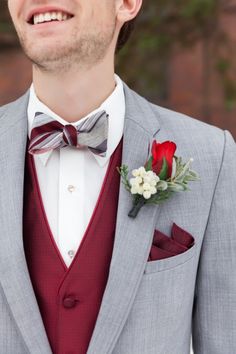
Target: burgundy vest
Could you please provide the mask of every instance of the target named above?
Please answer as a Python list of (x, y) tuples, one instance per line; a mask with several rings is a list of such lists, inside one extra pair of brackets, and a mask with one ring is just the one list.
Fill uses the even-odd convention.
[(67, 268), (55, 242), (47, 220), (41, 196), (33, 157), (28, 152), (29, 139), (27, 143), (25, 163), (24, 196), (23, 223), (23, 238), (25, 254), (30, 276), (45, 328), (52, 350), (54, 354), (85, 354), (88, 348), (99, 310), (107, 281), (112, 253), (114, 239), (119, 190), (120, 176), (116, 168), (121, 165), (122, 147), (122, 138), (115, 151), (111, 156), (100, 194), (90, 221), (76, 254), (69, 268)]

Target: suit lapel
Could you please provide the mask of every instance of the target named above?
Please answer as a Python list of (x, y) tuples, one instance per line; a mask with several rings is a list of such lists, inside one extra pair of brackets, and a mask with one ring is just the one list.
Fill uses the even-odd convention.
[[(24, 254), (22, 232), (23, 192), (25, 151), (27, 139), (27, 113), (28, 93), (10, 105), (1, 118), (0, 131), (0, 158), (1, 172), (0, 195), (0, 244), (0, 281), (12, 314), (23, 337), (28, 351), (35, 354), (39, 353), (52, 354), (30, 279)], [(119, 200), (114, 245), (109, 275), (102, 302), (87, 354), (110, 354), (114, 347), (127, 318), (141, 280), (150, 249), (154, 230), (160, 206), (143, 206), (135, 220), (127, 216), (132, 204), (132, 198), (120, 181)], [(133, 91), (123, 82), (125, 92), (126, 108), (124, 127), (122, 163), (128, 165), (130, 170), (142, 166), (147, 158), (149, 144), (151, 144), (154, 135), (159, 129), (158, 121), (147, 101)]]
[[(137, 217), (134, 220), (127, 215), (131, 207), (131, 196), (125, 189), (120, 181), (119, 200), (114, 245), (109, 275), (101, 306), (87, 354), (109, 354), (112, 352), (130, 311), (140, 282), (144, 271), (150, 249), (155, 226), (159, 210), (159, 206), (146, 205), (140, 211)], [(122, 164), (128, 165), (130, 171), (143, 165), (147, 158), (148, 146), (151, 142), (155, 133), (159, 130), (158, 122), (147, 101), (128, 88), (127, 84), (123, 83), (125, 88), (126, 108), (126, 112), (124, 130)]]
[(11, 104), (0, 119), (0, 160), (1, 172), (0, 195), (0, 265), (0, 282), (4, 292), (11, 312), (22, 335), (28, 352), (36, 354), (42, 353), (47, 354), (51, 354), (50, 348), (34, 293), (29, 275), (23, 248), (22, 229), (23, 193), (24, 169), (25, 153), (27, 134), (27, 121), (26, 110), (28, 99), (28, 93), (17, 101)]

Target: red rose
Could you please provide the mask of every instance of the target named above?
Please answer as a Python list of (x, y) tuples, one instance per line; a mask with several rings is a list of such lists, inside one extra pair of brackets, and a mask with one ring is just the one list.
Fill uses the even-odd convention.
[(152, 151), (152, 169), (158, 176), (162, 171), (161, 175), (161, 179), (166, 179), (170, 177), (171, 177), (172, 169), (172, 165), (174, 154), (176, 150), (176, 145), (175, 143), (170, 141), (166, 141), (162, 143), (158, 143), (158, 142), (154, 140), (152, 146), (151, 153)]

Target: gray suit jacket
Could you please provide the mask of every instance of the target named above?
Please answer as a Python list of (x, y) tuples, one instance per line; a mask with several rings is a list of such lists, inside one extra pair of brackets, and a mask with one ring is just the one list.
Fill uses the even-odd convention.
[[(176, 154), (186, 159), (194, 157), (193, 167), (200, 175), (201, 181), (191, 183), (191, 191), (176, 194), (162, 205), (156, 206), (151, 205), (143, 207), (135, 219), (128, 217), (132, 198), (121, 183), (114, 246), (108, 280), (87, 354), (189, 354), (191, 335), (195, 354), (236, 354), (236, 145), (230, 133), (175, 112), (154, 105), (133, 91), (124, 82), (126, 107), (122, 163), (128, 164), (130, 170), (143, 165), (146, 160), (149, 143), (155, 138), (160, 141), (173, 140), (177, 145)], [(28, 100), (28, 92), (16, 101), (0, 108), (0, 354), (52, 354), (28, 272), (22, 242), (22, 221), (24, 160), (27, 137), (27, 120), (26, 111)], [(147, 262), (155, 228), (169, 235), (173, 222), (191, 233), (195, 239), (195, 245), (184, 253), (164, 259)]]

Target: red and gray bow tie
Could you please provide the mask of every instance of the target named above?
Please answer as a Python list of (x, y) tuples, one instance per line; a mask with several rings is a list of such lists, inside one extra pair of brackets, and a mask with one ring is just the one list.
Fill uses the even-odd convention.
[(71, 124), (64, 125), (44, 113), (37, 112), (34, 119), (30, 137), (30, 141), (28, 151), (32, 154), (40, 154), (52, 150), (69, 146), (73, 146), (77, 148), (81, 148), (86, 147), (96, 155), (106, 156), (108, 131), (108, 115), (104, 109), (90, 116), (86, 119), (75, 126)]

